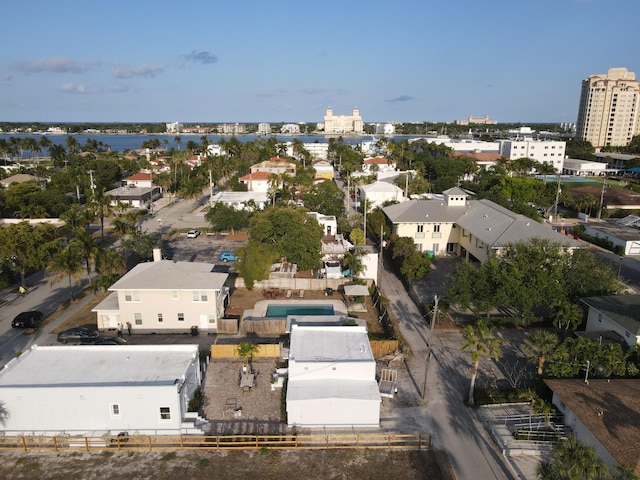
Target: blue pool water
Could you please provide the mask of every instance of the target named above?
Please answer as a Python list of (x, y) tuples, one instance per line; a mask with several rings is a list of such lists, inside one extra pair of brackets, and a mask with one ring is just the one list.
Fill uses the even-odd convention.
[(266, 311), (266, 317), (285, 317), (289, 315), (334, 315), (334, 309), (332, 305), (268, 305)]

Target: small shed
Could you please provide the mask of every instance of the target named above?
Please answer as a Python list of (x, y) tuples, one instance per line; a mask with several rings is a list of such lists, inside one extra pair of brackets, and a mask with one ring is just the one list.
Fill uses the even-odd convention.
[(344, 293), (346, 300), (348, 311), (366, 311), (365, 302), (366, 297), (370, 295), (367, 285), (344, 285)]

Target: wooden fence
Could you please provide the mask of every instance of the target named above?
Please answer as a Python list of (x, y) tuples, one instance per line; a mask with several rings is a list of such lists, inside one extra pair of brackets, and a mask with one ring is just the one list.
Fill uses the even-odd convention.
[[(216, 344), (211, 346), (211, 358), (240, 358), (237, 354), (237, 345), (229, 345), (225, 344), (221, 345)], [(257, 344), (258, 349), (257, 352), (252, 355), (253, 358), (281, 358), (280, 344)]]
[(245, 435), (211, 436), (184, 435), (176, 436), (146, 436), (142, 435), (122, 436), (102, 436), (98, 437), (80, 436), (0, 436), (0, 450), (40, 451), (42, 450), (57, 451), (74, 448), (89, 451), (98, 451), (103, 449), (156, 451), (169, 450), (252, 450), (272, 449), (277, 450), (364, 449), (407, 450), (431, 450), (431, 434), (376, 433), (354, 434), (284, 435)]
[[(370, 340), (372, 354), (375, 356), (380, 356), (388, 354), (398, 350), (399, 346), (398, 340)], [(211, 345), (211, 358), (239, 358), (237, 354), (237, 345), (221, 344)], [(281, 358), (281, 349), (279, 344), (257, 344), (258, 350), (253, 356), (255, 358)]]

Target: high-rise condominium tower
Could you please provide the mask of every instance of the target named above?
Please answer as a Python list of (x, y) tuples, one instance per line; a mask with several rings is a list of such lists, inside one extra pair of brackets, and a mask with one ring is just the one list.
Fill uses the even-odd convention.
[(638, 111), (640, 106), (640, 84), (635, 79), (635, 73), (629, 71), (625, 68), (611, 68), (606, 75), (593, 75), (582, 81), (582, 88), (577, 123), (577, 134), (579, 138), (589, 141), (594, 147), (599, 148), (605, 146), (624, 146), (629, 144), (634, 135), (638, 133), (640, 126)]

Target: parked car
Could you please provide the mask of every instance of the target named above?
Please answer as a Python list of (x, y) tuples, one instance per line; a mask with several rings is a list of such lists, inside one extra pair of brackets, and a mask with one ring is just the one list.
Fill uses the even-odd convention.
[(94, 342), (94, 345), (123, 345), (127, 343), (127, 341), (123, 338), (119, 337), (115, 336), (117, 337), (110, 337), (100, 338)]
[(187, 238), (196, 238), (200, 235), (200, 231), (194, 229), (187, 231)]
[(223, 251), (220, 255), (220, 260), (224, 262), (232, 261), (236, 261), (237, 257), (233, 251)]
[(38, 311), (28, 311), (18, 314), (13, 320), (11, 326), (14, 328), (34, 328), (42, 322), (43, 318), (42, 312)]
[(57, 338), (58, 342), (65, 344), (70, 342), (77, 343), (92, 343), (96, 341), (99, 337), (99, 332), (83, 327), (75, 327), (63, 331), (58, 334)]

